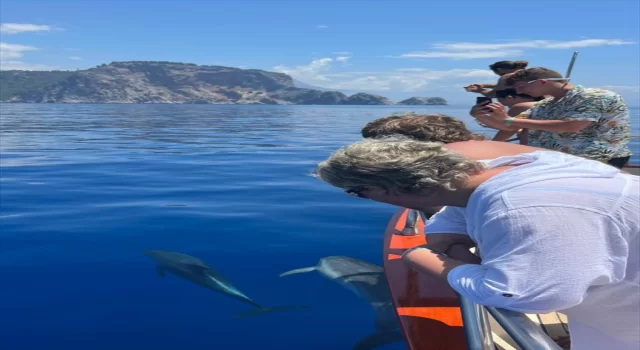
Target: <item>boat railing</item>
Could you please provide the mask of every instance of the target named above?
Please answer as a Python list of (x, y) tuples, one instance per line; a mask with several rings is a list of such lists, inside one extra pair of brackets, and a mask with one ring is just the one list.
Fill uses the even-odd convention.
[(461, 313), (463, 322), (465, 335), (467, 340), (468, 350), (494, 350), (495, 347), (489, 322), (486, 310), (481, 306), (472, 302), (463, 296), (459, 296)]
[(520, 348), (524, 350), (562, 350), (562, 348), (547, 335), (538, 324), (535, 323), (524, 314), (509, 310), (483, 306), (493, 317), (496, 321)]
[(421, 217), (424, 223), (424, 217), (422, 217), (422, 213), (416, 210), (409, 210), (406, 219), (404, 228), (401, 230), (400, 234), (405, 235), (416, 235), (420, 234), (418, 226), (418, 218)]
[[(484, 306), (474, 303), (467, 298), (458, 294), (464, 329), (469, 350), (495, 350), (488, 312), (501, 327), (522, 350), (561, 350), (563, 349), (547, 335), (540, 326), (528, 318), (526, 314), (504, 309)], [(419, 216), (425, 223), (427, 215), (416, 210), (409, 210), (407, 216), (404, 229), (400, 232), (404, 235), (420, 234), (417, 225)]]

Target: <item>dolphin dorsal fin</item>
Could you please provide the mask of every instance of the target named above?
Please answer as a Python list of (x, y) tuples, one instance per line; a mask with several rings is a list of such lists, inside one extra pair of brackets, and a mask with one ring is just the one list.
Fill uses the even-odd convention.
[(296, 269), (285, 272), (279, 275), (282, 277), (294, 274), (305, 273), (317, 270), (315, 266), (311, 267), (309, 267)]

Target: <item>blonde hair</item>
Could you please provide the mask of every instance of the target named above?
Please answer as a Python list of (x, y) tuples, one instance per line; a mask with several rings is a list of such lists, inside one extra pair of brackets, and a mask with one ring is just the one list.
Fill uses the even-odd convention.
[(334, 153), (326, 160), (320, 163), (313, 175), (334, 186), (346, 189), (367, 186), (375, 186), (390, 192), (420, 194), (435, 189), (457, 190), (467, 180), (469, 176), (485, 169), (482, 163), (464, 158), (462, 155), (444, 148), (442, 143), (416, 141), (405, 137), (395, 136), (381, 139), (366, 139), (341, 148)]
[(404, 115), (394, 115), (377, 119), (370, 122), (361, 130), (362, 136), (366, 138), (374, 138), (390, 136), (396, 134), (408, 136), (421, 141), (450, 143), (463, 141), (476, 140), (484, 140), (485, 136), (474, 133), (468, 130), (463, 122), (457, 119), (446, 115), (438, 114), (412, 114)]

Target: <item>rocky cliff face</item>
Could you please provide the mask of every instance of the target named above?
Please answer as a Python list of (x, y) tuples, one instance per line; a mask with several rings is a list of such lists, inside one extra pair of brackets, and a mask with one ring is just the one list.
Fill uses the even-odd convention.
[(287, 101), (294, 104), (307, 105), (335, 105), (348, 98), (345, 94), (335, 91), (324, 91), (299, 88), (286, 88), (272, 93), (270, 94), (272, 98), (279, 100)]
[(447, 105), (447, 101), (445, 99), (438, 97), (414, 97), (401, 101), (396, 104), (400, 105)]
[(0, 101), (7, 101), (26, 92), (40, 89), (57, 82), (65, 79), (74, 74), (72, 71), (21, 71), (15, 70), (13, 71), (0, 71)]
[(291, 77), (284, 74), (255, 70), (244, 70), (235, 68), (215, 66), (199, 66), (190, 64), (163, 62), (115, 62), (109, 65), (103, 65), (96, 68), (78, 72), (65, 79), (41, 89), (26, 92), (13, 99), (20, 102), (43, 103), (49, 102), (62, 103), (258, 103), (262, 99), (267, 98), (270, 92), (294, 86)]
[(341, 101), (340, 100), (340, 104), (347, 105), (391, 105), (395, 103), (389, 99), (382, 96), (370, 94), (362, 93), (357, 93)]
[(41, 103), (161, 103), (184, 104), (290, 104), (313, 105), (389, 105), (394, 103), (385, 97), (362, 93), (358, 93), (348, 97), (343, 92), (301, 88), (295, 87), (293, 79), (285, 74), (252, 69), (242, 69), (218, 66), (201, 66), (193, 64), (166, 62), (134, 61), (136, 62), (114, 62), (86, 70), (69, 72), (38, 72), (4, 71), (0, 77), (3, 86), (11, 86), (11, 92), (2, 96), (1, 101), (10, 102)]

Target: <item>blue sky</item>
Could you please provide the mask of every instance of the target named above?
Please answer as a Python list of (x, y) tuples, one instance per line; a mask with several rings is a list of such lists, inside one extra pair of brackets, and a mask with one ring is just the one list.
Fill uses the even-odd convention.
[(114, 61), (133, 60), (159, 60), (262, 69), (287, 73), (308, 84), (334, 89), (372, 92), (395, 99), (417, 96), (442, 96), (454, 103), (466, 103), (476, 96), (463, 91), (462, 86), (470, 83), (495, 81), (496, 77), (487, 68), (490, 63), (500, 60), (527, 59), (531, 66), (544, 66), (564, 73), (573, 51), (581, 51), (572, 76), (574, 83), (594, 87), (607, 87), (622, 94), (630, 104), (639, 105), (640, 83), (640, 9), (638, 1), (490, 1), (240, 1), (97, 1), (26, 1), (2, 0), (0, 4), (1, 42), (1, 69), (83, 69)]

